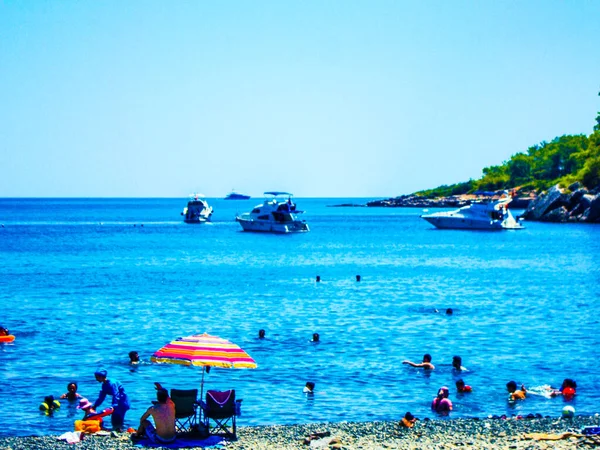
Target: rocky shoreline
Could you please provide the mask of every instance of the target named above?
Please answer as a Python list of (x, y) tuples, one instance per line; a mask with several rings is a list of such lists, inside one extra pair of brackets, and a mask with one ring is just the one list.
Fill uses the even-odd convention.
[[(556, 185), (547, 191), (537, 196), (514, 197), (508, 205), (509, 209), (523, 209), (527, 210), (520, 216), (527, 221), (555, 222), (563, 222), (600, 223), (600, 186), (592, 190), (587, 189), (578, 182), (571, 185), (565, 190)], [(338, 207), (386, 207), (447, 208), (459, 208), (470, 204), (475, 201), (494, 199), (499, 197), (483, 197), (475, 195), (455, 195), (447, 197), (428, 198), (412, 194), (368, 202), (364, 205), (350, 204), (331, 205)]]
[[(504, 418), (429, 420), (418, 420), (413, 428), (405, 428), (396, 421), (349, 423), (331, 423), (278, 426), (238, 427), (238, 441), (227, 443), (225, 448), (233, 450), (262, 450), (323, 449), (339, 450), (346, 449), (378, 450), (387, 449), (446, 449), (467, 448), (490, 449), (564, 449), (600, 447), (600, 435), (582, 435), (581, 430), (585, 427), (600, 427), (600, 419), (597, 414), (591, 417), (579, 416), (571, 419), (549, 418)], [(68, 444), (54, 436), (28, 437), (0, 437), (0, 450), (78, 449), (83, 450), (118, 450), (135, 448), (127, 433), (108, 433), (104, 436), (89, 436), (77, 444)]]

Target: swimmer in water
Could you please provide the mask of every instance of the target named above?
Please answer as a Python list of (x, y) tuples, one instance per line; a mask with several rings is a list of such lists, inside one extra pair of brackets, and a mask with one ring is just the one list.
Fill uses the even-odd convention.
[(465, 380), (460, 379), (458, 380), (457, 380), (455, 384), (457, 389), (457, 392), (462, 393), (468, 393), (472, 392), (472, 388), (470, 385), (466, 385), (464, 381)]
[(130, 351), (128, 355), (130, 359), (130, 364), (136, 365), (134, 364), (139, 364), (140, 360), (139, 355), (137, 351)]
[(320, 341), (320, 337), (318, 333), (313, 333), (312, 337), (311, 342), (318, 342)]
[(524, 400), (526, 397), (526, 392), (527, 392), (525, 387), (522, 383), (520, 390), (517, 390), (517, 385), (515, 381), (509, 381), (506, 385), (507, 389), (509, 393), (509, 401)]
[(431, 409), (436, 412), (443, 413), (447, 413), (453, 409), (452, 403), (449, 399), (449, 391), (447, 387), (444, 386), (439, 389), (437, 396), (433, 400), (431, 405)]
[(459, 371), (464, 371), (468, 370), (466, 368), (462, 366), (462, 358), (459, 356), (453, 356), (453, 358), (452, 365), (454, 370)]
[(2, 326), (0, 326), (0, 336), (6, 336), (10, 335), (10, 333), (8, 329)]
[(315, 383), (314, 382), (308, 381), (303, 389), (303, 393), (310, 394), (314, 394), (315, 387)]
[(561, 395), (567, 400), (571, 400), (576, 393), (577, 383), (572, 379), (564, 379), (560, 389), (552, 389), (549, 395), (553, 397)]
[(77, 383), (73, 382), (72, 382), (67, 385), (67, 392), (61, 395), (60, 398), (63, 399), (67, 399), (70, 401), (75, 401), (83, 397), (78, 393), (77, 392), (78, 387)]
[(61, 406), (59, 401), (54, 399), (54, 398), (51, 394), (50, 396), (46, 396), (43, 403), (41, 403), (39, 407), (40, 411), (44, 411), (46, 415), (50, 415), (57, 409)]
[(260, 329), (258, 333), (259, 340), (260, 339), (264, 339), (266, 334), (265, 330), (264, 329)]
[(435, 367), (431, 362), (432, 358), (430, 354), (425, 354), (421, 363), (415, 363), (411, 361), (407, 360), (403, 361), (402, 364), (407, 364), (413, 367), (423, 368), (426, 370), (431, 370), (435, 369)]

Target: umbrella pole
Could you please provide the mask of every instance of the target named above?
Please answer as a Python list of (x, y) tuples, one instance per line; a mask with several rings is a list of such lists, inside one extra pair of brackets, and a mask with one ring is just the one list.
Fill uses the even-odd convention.
[[(203, 405), (204, 400), (203, 399), (203, 388), (204, 382), (205, 366), (202, 366), (202, 371), (201, 388), (201, 392), (199, 402), (200, 400), (200, 405)], [(202, 407), (200, 407), (200, 421), (203, 422), (204, 420), (204, 411)]]

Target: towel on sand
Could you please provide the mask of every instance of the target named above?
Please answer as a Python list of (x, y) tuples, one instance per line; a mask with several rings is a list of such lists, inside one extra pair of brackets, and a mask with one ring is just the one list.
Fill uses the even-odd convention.
[(221, 436), (211, 436), (204, 439), (198, 439), (187, 437), (179, 437), (173, 442), (169, 444), (155, 444), (146, 438), (135, 441), (134, 444), (136, 447), (159, 448), (157, 447), (174, 449), (187, 448), (194, 448), (198, 447), (205, 448), (211, 447), (220, 448), (224, 447), (224, 442), (226, 442)]
[(577, 433), (569, 432), (565, 432), (560, 434), (538, 433), (528, 433), (523, 436), (527, 439), (540, 440), (559, 440), (566, 439), (572, 437), (582, 437), (582, 435)]

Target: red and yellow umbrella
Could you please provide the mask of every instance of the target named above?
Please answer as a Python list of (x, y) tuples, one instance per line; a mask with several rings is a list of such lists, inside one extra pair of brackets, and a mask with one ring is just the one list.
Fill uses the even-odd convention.
[(252, 369), (257, 367), (256, 362), (243, 350), (237, 345), (225, 339), (204, 333), (185, 337), (181, 337), (167, 344), (154, 353), (151, 358), (151, 362), (173, 364), (203, 366), (201, 398), (203, 393), (204, 370), (207, 366), (227, 368), (248, 368)]

